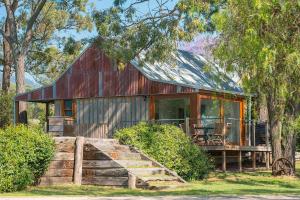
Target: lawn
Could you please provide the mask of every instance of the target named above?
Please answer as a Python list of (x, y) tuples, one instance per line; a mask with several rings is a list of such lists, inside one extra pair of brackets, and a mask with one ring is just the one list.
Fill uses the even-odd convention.
[(190, 182), (186, 186), (174, 189), (164, 190), (160, 191), (142, 190), (141, 189), (131, 190), (124, 188), (117, 188), (93, 186), (71, 186), (73, 185), (66, 186), (44, 187), (30, 187), (24, 191), (12, 193), (5, 193), (0, 196), (40, 196), (63, 195), (77, 196), (81, 195), (98, 196), (122, 196), (137, 195), (150, 196), (173, 195), (197, 195), (201, 196), (212, 195), (246, 195), (271, 194), (273, 195), (278, 194), (300, 195), (300, 162), (297, 163), (297, 177), (272, 177), (270, 172), (258, 172), (236, 173), (220, 173), (216, 172), (211, 174), (206, 180)]

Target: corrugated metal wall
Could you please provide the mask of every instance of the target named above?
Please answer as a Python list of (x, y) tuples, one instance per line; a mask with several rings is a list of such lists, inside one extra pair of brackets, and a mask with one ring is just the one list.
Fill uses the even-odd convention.
[(77, 110), (76, 115), (77, 119), (77, 124), (107, 124), (109, 136), (112, 136), (113, 132), (118, 128), (127, 127), (140, 121), (145, 121), (149, 119), (149, 99), (143, 96), (137, 96), (133, 97), (124, 97), (104, 98), (82, 99), (77, 99)]
[(152, 81), (142, 74), (140, 71), (130, 64), (123, 70), (119, 70), (115, 67), (113, 65), (112, 59), (108, 58), (99, 48), (92, 46), (87, 49), (57, 81), (52, 85), (45, 88), (40, 88), (25, 95), (16, 96), (17, 101), (42, 101), (40, 100), (46, 101), (58, 99), (72, 99), (81, 98), (104, 97), (129, 96), (140, 95), (184, 93), (196, 92), (195, 89), (187, 87), (181, 87), (176, 85)]

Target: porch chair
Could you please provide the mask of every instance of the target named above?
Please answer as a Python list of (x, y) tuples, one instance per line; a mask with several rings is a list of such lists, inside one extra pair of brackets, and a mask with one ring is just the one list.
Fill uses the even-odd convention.
[[(209, 137), (209, 143), (211, 143), (213, 145), (225, 145), (227, 143), (228, 143), (228, 125), (226, 125), (222, 122), (216, 122), (215, 125), (214, 133)], [(225, 143), (224, 142), (225, 140)]]
[(197, 129), (197, 125), (196, 124), (192, 124), (193, 131), (192, 138), (193, 142), (199, 145), (203, 145), (207, 143), (207, 138), (204, 137), (206, 137), (204, 133), (204, 130), (202, 129)]

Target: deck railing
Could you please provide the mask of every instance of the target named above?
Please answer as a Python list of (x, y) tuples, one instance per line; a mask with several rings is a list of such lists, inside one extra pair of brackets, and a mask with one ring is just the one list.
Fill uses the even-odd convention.
[[(228, 145), (251, 146), (261, 146), (259, 145), (269, 146), (270, 142), (268, 132), (268, 127), (266, 122), (262, 122), (251, 120), (243, 120), (232, 118), (223, 118), (225, 119), (217, 118), (195, 119), (188, 118), (184, 118), (180, 119), (163, 119), (143, 121), (147, 123), (166, 124), (172, 124), (181, 127), (185, 133), (194, 138), (195, 133), (195, 129), (202, 129), (203, 139), (203, 143), (199, 142), (200, 145)], [(122, 121), (112, 128), (113, 133), (114, 132), (119, 129), (130, 127), (136, 124), (140, 123), (140, 121)], [(224, 132), (216, 131), (216, 124), (221, 125), (219, 124), (224, 124)], [(215, 144), (211, 141), (204, 141), (208, 134), (208, 140), (214, 140)], [(223, 134), (222, 138), (219, 134)], [(205, 133), (203, 132), (208, 131)]]
[[(182, 128), (185, 133), (191, 137), (192, 137), (195, 142), (200, 145), (227, 145), (250, 146), (270, 146), (270, 138), (268, 132), (268, 123), (251, 120), (243, 120), (232, 118), (204, 118), (200, 119), (182, 118), (180, 119), (163, 119), (143, 121), (147, 123), (166, 124), (172, 124)], [(141, 122), (142, 121), (123, 121), (116, 123), (113, 127), (111, 123), (97, 124), (76, 124), (73, 119), (66, 117), (49, 117), (48, 131), (60, 135), (81, 136), (90, 137), (105, 138), (110, 137), (119, 129), (130, 127)]]

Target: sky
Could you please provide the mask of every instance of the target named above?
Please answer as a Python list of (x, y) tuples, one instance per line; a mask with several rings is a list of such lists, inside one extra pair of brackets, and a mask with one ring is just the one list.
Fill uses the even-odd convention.
[[(91, 31), (93, 32), (84, 31), (79, 33), (73, 30), (72, 31), (62, 32), (58, 33), (61, 35), (64, 35), (68, 37), (71, 36), (78, 40), (85, 38), (92, 38), (96, 36), (97, 36), (97, 34), (96, 30)], [(205, 50), (199, 44), (205, 43), (209, 43), (210, 45), (210, 41), (203, 41), (203, 38), (200, 37), (200, 40), (196, 38), (195, 39), (193, 43), (187, 44), (182, 45), (181, 48), (198, 53), (203, 54), (203, 50)], [(92, 7), (98, 10), (103, 10), (108, 8), (112, 6), (113, 4), (113, 0), (89, 0), (89, 7)], [(151, 0), (147, 3), (141, 4), (141, 6), (137, 7), (139, 13), (142, 15), (155, 7), (156, 3), (154, 2), (159, 1), (163, 1), (161, 0)], [(178, 0), (169, 0), (167, 4), (166, 3), (166, 7), (170, 8), (174, 7)], [(0, 7), (0, 18), (4, 17), (5, 13), (4, 7)], [(31, 75), (27, 74), (26, 77), (31, 81), (36, 83)], [(128, 0), (128, 4), (133, 2), (137, 0)], [(91, 8), (88, 10), (92, 10)]]
[[(113, 4), (113, 0), (89, 0), (89, 3), (93, 5), (94, 5), (97, 10), (102, 10), (110, 8)], [(155, 3), (157, 0), (149, 0), (151, 1), (139, 5), (142, 5), (137, 7), (138, 11), (141, 15), (148, 12), (153, 8), (155, 7), (156, 3)], [(71, 33), (76, 39), (80, 39), (88, 37), (92, 37), (97, 35), (97, 33), (95, 30), (91, 32), (85, 31), (80, 33), (72, 32)], [(168, 0), (167, 4), (165, 6), (169, 8), (171, 8), (175, 6), (178, 1), (179, 0)], [(137, 0), (127, 0), (129, 4), (130, 3), (134, 2)], [(157, 1), (165, 1), (163, 0), (159, 0)]]

